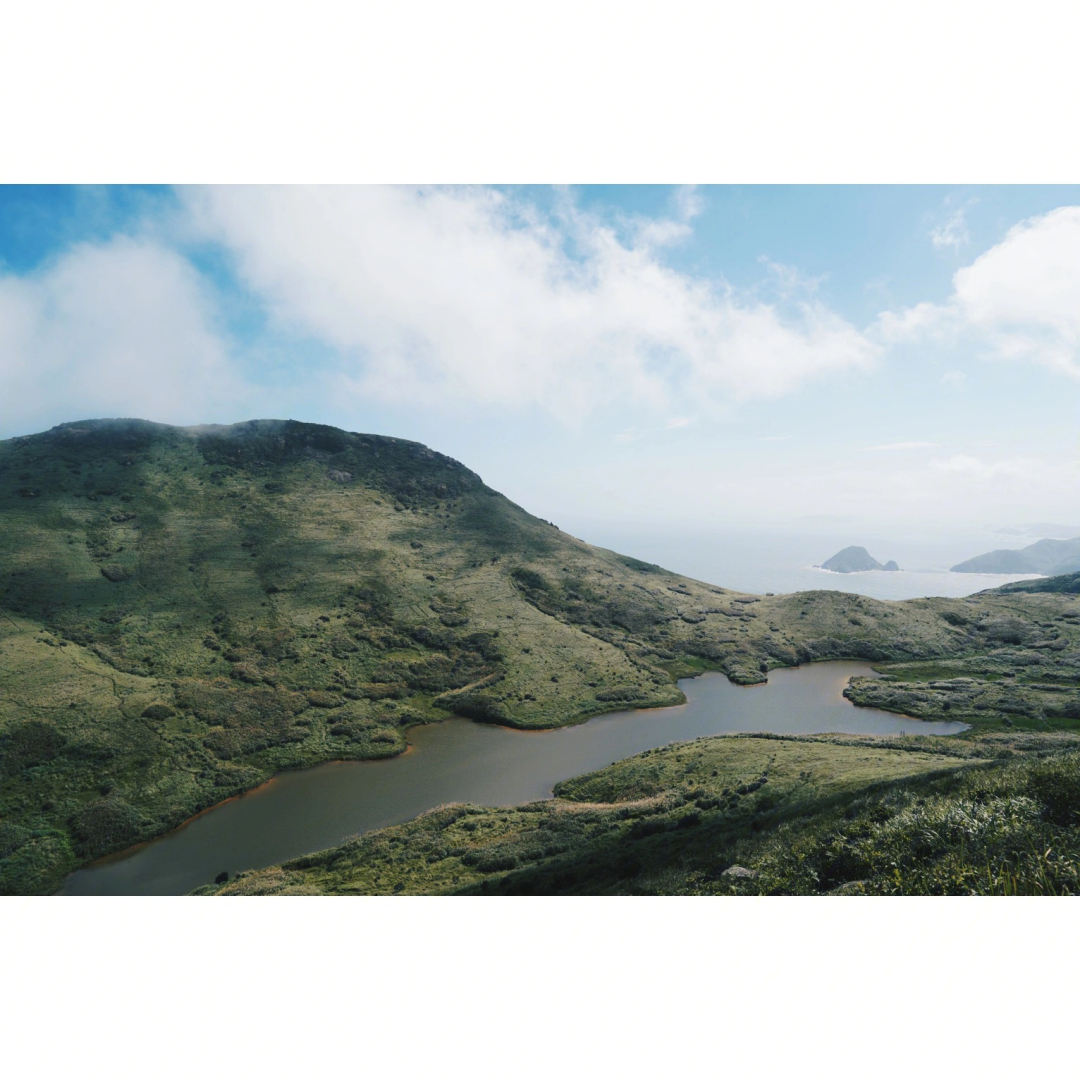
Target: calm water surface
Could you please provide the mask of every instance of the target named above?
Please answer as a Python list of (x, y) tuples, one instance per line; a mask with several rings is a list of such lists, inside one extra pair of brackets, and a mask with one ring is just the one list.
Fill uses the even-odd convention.
[(69, 894), (183, 894), (212, 880), (220, 872), (259, 868), (337, 844), (350, 835), (406, 821), (440, 804), (459, 801), (502, 807), (549, 797), (555, 783), (666, 743), (726, 732), (901, 734), (953, 734), (966, 726), (957, 722), (923, 722), (872, 709), (854, 707), (841, 693), (851, 675), (873, 674), (868, 663), (828, 662), (771, 672), (765, 685), (740, 688), (716, 672), (679, 682), (688, 703), (670, 708), (612, 713), (569, 728), (528, 733), (459, 719), (412, 729), (408, 753), (381, 761), (332, 763), (281, 774), (262, 787), (207, 812), (168, 835), (69, 875), (62, 892)]

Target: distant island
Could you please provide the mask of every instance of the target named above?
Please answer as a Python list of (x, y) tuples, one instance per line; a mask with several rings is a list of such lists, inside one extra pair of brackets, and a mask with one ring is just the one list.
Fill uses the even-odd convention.
[(872, 570), (898, 571), (900, 568), (893, 559), (882, 565), (871, 556), (863, 546), (848, 546), (833, 556), (820, 566), (821, 569), (842, 573), (848, 573)]
[(968, 573), (1033, 573), (1053, 576), (1080, 571), (1080, 536), (1069, 540), (1053, 539), (1043, 539), (1022, 549), (1000, 549), (983, 554), (951, 567), (951, 572)]

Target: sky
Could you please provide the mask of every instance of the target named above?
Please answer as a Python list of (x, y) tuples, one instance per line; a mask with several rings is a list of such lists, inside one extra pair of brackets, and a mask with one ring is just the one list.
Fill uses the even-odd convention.
[(172, 424), (229, 423), (256, 417), (293, 418), (413, 439), (456, 457), (525, 508), (583, 536), (597, 527), (705, 533), (722, 527), (869, 532), (1017, 527), (1033, 521), (1080, 522), (1080, 186), (384, 187), (30, 187), (0, 186), (0, 438), (90, 417), (135, 416)]

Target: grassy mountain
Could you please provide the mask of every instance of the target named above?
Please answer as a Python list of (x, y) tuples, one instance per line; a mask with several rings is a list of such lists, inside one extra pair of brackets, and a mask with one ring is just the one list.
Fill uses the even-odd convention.
[[(629, 557), (589, 546), (511, 503), (461, 464), (416, 443), (284, 420), (186, 429), (133, 420), (80, 422), (0, 443), (0, 892), (49, 891), (77, 864), (155, 835), (284, 769), (331, 759), (384, 757), (404, 750), (408, 726), (453, 715), (522, 727), (556, 726), (629, 705), (672, 704), (682, 699), (674, 678), (712, 668), (744, 683), (762, 681), (771, 667), (844, 656), (903, 663), (903, 679), (870, 680), (858, 693), (930, 713), (945, 708), (933, 680), (972, 678), (986, 693), (955, 695), (946, 712), (990, 728), (1073, 724), (1068, 686), (1080, 667), (1075, 597), (1067, 593), (996, 592), (969, 599), (888, 603), (826, 591), (760, 598), (697, 582)], [(929, 687), (895, 697), (908, 684)]]

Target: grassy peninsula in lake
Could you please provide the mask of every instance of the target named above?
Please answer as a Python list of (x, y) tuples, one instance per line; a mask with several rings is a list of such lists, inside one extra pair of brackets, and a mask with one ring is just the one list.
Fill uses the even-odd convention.
[(1011, 586), (965, 599), (887, 602), (827, 591), (761, 598), (698, 582), (570, 537), (491, 490), (464, 466), (416, 443), (284, 420), (187, 430), (132, 420), (80, 422), (0, 445), (0, 892), (50, 892), (76, 866), (154, 836), (281, 770), (341, 758), (374, 758), (402, 752), (408, 727), (456, 715), (523, 728), (557, 726), (620, 708), (678, 703), (676, 679), (712, 668), (743, 684), (763, 681), (771, 668), (840, 657), (872, 660), (882, 675), (852, 682), (850, 699), (918, 717), (965, 720), (973, 729), (963, 737), (902, 739), (721, 737), (656, 750), (559, 786), (557, 799), (508, 811), (454, 806), (282, 867), (243, 874), (223, 891), (835, 891), (1071, 891), (1080, 699), (1080, 606), (1076, 576)]

